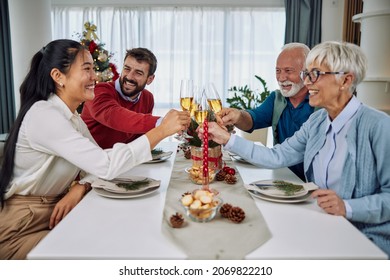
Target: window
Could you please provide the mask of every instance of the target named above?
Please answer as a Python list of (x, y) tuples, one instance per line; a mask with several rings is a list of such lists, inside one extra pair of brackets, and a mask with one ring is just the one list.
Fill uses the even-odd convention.
[(235, 86), (248, 85), (254, 89), (260, 87), (254, 75), (259, 75), (265, 79), (270, 89), (276, 88), (275, 67), (276, 58), (284, 42), (285, 14), (284, 8), (206, 7), (131, 7), (124, 8), (114, 7), (52, 7), (52, 21), (53, 39), (66, 38), (78, 40), (77, 33), (82, 33), (84, 22), (90, 21), (97, 25), (97, 34), (106, 49), (114, 53), (113, 61), (121, 72), (124, 56), (126, 49), (137, 47), (145, 47), (149, 49), (156, 55), (158, 62), (155, 81), (147, 88), (155, 95), (156, 108), (179, 108), (179, 94), (180, 80), (184, 78), (192, 78), (199, 87), (213, 81), (223, 101), (229, 95), (228, 88)]

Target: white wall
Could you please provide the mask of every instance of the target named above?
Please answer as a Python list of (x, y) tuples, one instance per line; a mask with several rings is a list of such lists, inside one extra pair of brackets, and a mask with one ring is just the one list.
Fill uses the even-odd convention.
[(322, 3), (322, 41), (342, 41), (343, 26), (344, 6), (344, 0), (323, 0)]
[(11, 42), (13, 66), (14, 85), (15, 93), (15, 108), (18, 110), (20, 106), (20, 101), (19, 88), (23, 80), (27, 73), (32, 56), (41, 48), (51, 41), (51, 0), (11, 0), (13, 1), (8, 1), (10, 22)]

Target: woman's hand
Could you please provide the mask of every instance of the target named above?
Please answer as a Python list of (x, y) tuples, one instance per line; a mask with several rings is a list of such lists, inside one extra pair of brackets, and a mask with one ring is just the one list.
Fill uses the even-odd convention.
[(326, 189), (321, 189), (314, 191), (311, 196), (313, 198), (317, 198), (317, 203), (323, 210), (329, 214), (346, 217), (346, 211), (344, 201), (337, 195), (335, 191)]
[[(216, 122), (209, 122), (208, 125), (208, 132), (209, 140), (212, 140), (219, 144), (225, 144), (229, 141), (230, 137), (230, 133), (227, 131), (226, 127), (218, 125)], [(199, 126), (197, 130), (199, 135), (199, 139), (203, 139), (203, 135), (204, 131), (202, 126)]]
[(84, 185), (78, 184), (76, 184), (71, 187), (69, 191), (55, 206), (53, 210), (52, 214), (50, 218), (49, 227), (51, 229), (55, 227), (75, 206), (79, 203), (85, 194), (86, 190)]
[(189, 127), (191, 119), (190, 117), (190, 113), (187, 111), (179, 111), (172, 109), (165, 115), (161, 123), (161, 126), (166, 134), (169, 136), (175, 133), (185, 130)]

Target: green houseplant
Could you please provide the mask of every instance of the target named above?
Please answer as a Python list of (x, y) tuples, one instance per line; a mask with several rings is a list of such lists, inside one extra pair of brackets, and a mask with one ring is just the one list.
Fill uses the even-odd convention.
[[(226, 101), (229, 105), (230, 108), (234, 108), (244, 110), (253, 109), (261, 105), (264, 101), (270, 94), (265, 80), (255, 74), (256, 79), (260, 81), (263, 89), (261, 90), (252, 90), (248, 85), (242, 86), (234, 86), (227, 90), (230, 92), (233, 92), (233, 96), (231, 98), (227, 98)], [(267, 134), (268, 128), (264, 128), (262, 129), (256, 130), (251, 133), (247, 133), (244, 131), (238, 130), (238, 134), (249, 140), (254, 141), (259, 141), (266, 145), (267, 145)]]
[(230, 108), (242, 109), (246, 110), (255, 108), (259, 106), (270, 94), (270, 92), (267, 87), (265, 80), (260, 77), (256, 75), (255, 76), (260, 82), (263, 88), (262, 91), (250, 89), (248, 85), (236, 87), (236, 86), (231, 87), (228, 91), (233, 92), (233, 96), (231, 98), (227, 98), (226, 101), (229, 105)]

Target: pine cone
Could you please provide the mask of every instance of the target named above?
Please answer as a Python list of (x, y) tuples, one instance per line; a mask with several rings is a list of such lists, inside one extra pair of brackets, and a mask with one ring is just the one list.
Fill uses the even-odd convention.
[(223, 181), (225, 180), (226, 172), (222, 170), (221, 170), (217, 173), (216, 178), (216, 180), (219, 181)]
[(245, 212), (239, 207), (232, 207), (229, 212), (228, 218), (233, 222), (235, 223), (239, 223), (243, 221), (245, 218)]
[(222, 205), (220, 209), (220, 213), (222, 217), (227, 218), (228, 218), (230, 210), (232, 207), (232, 205), (228, 203), (226, 203)]
[(226, 183), (231, 184), (235, 184), (237, 181), (237, 177), (235, 175), (227, 174), (225, 175), (225, 179), (224, 179)]
[(170, 218), (170, 222), (172, 227), (175, 228), (179, 228), (183, 225), (184, 221), (183, 217), (182, 216), (182, 215), (177, 212), (175, 213), (177, 214), (172, 215)]
[(188, 191), (184, 193), (183, 192), (182, 197), (183, 197), (187, 195), (191, 195), (191, 192), (188, 192)]
[(184, 155), (186, 159), (191, 159), (191, 150), (190, 149), (186, 149), (185, 151), (184, 149)]

